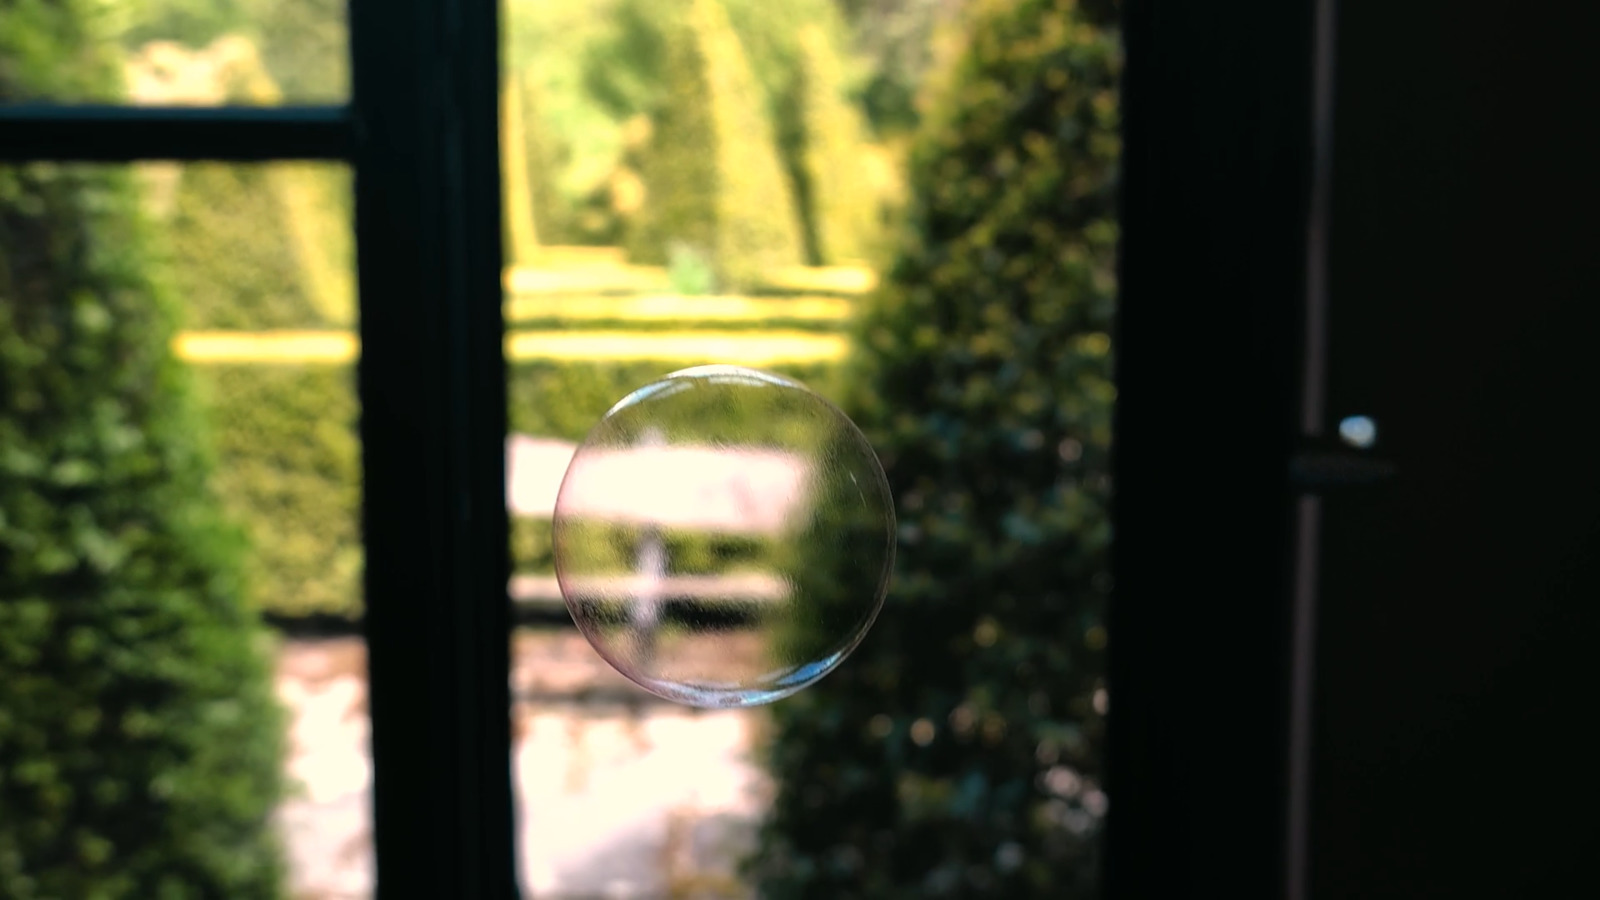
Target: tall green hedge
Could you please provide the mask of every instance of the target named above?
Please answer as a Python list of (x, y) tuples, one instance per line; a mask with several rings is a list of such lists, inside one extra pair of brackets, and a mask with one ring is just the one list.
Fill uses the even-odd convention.
[(676, 246), (703, 255), (714, 268), (725, 289), (750, 284), (763, 270), (802, 262), (802, 249), (792, 191), (779, 158), (765, 101), (737, 35), (718, 0), (688, 0), (670, 27), (663, 78), (665, 97), (657, 115), (643, 173), (647, 192), (643, 214), (629, 238), (630, 256), (637, 262), (661, 264), (668, 262)]
[[(845, 42), (844, 25), (833, 0), (791, 0), (782, 4), (761, 0), (720, 0), (760, 93), (761, 108), (776, 144), (783, 177), (790, 186), (807, 259), (815, 261), (805, 167), (806, 120), (802, 95), (802, 32), (812, 31), (824, 38), (827, 53), (837, 59)], [(582, 94), (576, 104), (601, 113), (626, 132), (625, 122), (636, 116), (661, 118), (677, 100), (667, 72), (674, 43), (679, 43), (685, 2), (663, 3), (658, 0), (613, 0), (585, 6), (587, 13), (569, 13), (595, 22), (588, 40), (579, 42)], [(587, 136), (607, 129), (573, 119), (565, 123), (569, 130)], [(547, 60), (563, 54), (564, 47), (524, 47), (524, 51)], [(632, 171), (631, 149), (625, 146), (615, 166)]]
[(541, 218), (548, 229), (549, 219), (536, 214), (535, 179), (540, 173), (533, 160), (537, 158), (537, 122), (531, 131), (527, 122), (530, 104), (528, 96), (532, 89), (521, 75), (514, 71), (506, 74), (501, 83), (500, 134), (502, 159), (504, 208), (502, 226), (505, 261), (507, 265), (531, 265), (536, 262)]
[(277, 616), (334, 615), (356, 618), (362, 609), (363, 550), (360, 531), (360, 447), (354, 370), (346, 366), (229, 364), (196, 367), (208, 421), (215, 432), (220, 464), (212, 480), (229, 516), (248, 530), (253, 548), (246, 563), (254, 601), (263, 609)]
[(878, 237), (879, 199), (866, 171), (868, 146), (865, 121), (847, 97), (842, 61), (824, 31), (816, 26), (804, 26), (798, 36), (800, 50), (796, 93), (802, 122), (801, 179), (804, 185), (807, 236), (813, 263), (821, 265), (840, 265), (870, 260), (875, 254)]
[[(206, 484), (210, 462), (192, 411), (185, 369), (171, 356), (172, 308), (148, 274), (137, 194), (125, 170), (35, 164), (0, 168), (0, 894), (12, 900), (191, 898), (267, 900), (281, 896), (281, 856), (270, 817), (281, 792), (282, 716), (271, 693), (261, 631), (242, 597), (239, 544), (218, 516)], [(98, 45), (82, 27), (92, 3), (0, 1), (0, 98), (50, 93), (99, 59)]]
[[(1074, 898), (1094, 896), (1094, 845), (1105, 797), (1098, 788), (1107, 575), (1111, 387), (1109, 341), (1114, 295), (1118, 41), (1070, 0), (979, 0), (951, 86), (922, 127), (912, 155), (910, 204), (884, 288), (869, 305), (857, 331), (860, 351), (845, 378), (845, 408), (865, 430), (885, 463), (901, 521), (895, 578), (881, 618), (860, 649), (826, 680), (775, 707), (770, 766), (780, 788), (749, 871), (769, 898), (981, 896)], [(801, 589), (818, 592), (814, 619), (849, 610), (850, 553), (813, 558), (801, 570)]]
[(233, 0), (240, 4), (243, 17), (240, 26), (258, 42), (270, 73), (291, 103), (340, 103), (348, 100), (350, 89), (347, 14), (348, 0)]
[[(337, 178), (343, 173), (321, 169), (286, 171), (277, 165), (192, 163), (179, 170), (171, 218), (162, 223), (170, 254), (173, 288), (183, 302), (186, 326), (198, 329), (259, 330), (315, 328), (350, 320), (352, 283), (347, 259), (342, 271), (323, 257), (329, 244), (302, 238), (297, 229), (310, 227), (330, 233), (337, 222), (348, 235), (349, 224), (338, 217), (338, 203), (315, 178)], [(318, 191), (297, 208), (292, 190)], [(316, 216), (327, 216), (333, 221), (317, 223)]]

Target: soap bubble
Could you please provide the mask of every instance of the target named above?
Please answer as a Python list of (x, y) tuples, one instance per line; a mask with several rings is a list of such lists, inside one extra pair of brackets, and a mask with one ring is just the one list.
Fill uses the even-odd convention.
[(881, 608), (894, 555), (895, 514), (883, 468), (863, 435), (839, 409), (795, 380), (733, 365), (681, 370), (630, 394), (611, 409), (576, 451), (560, 488), (553, 520), (554, 557), (561, 590), (575, 622), (602, 657), (642, 688), (668, 699), (700, 707), (740, 707), (769, 702), (796, 692), (831, 672), (860, 642)]

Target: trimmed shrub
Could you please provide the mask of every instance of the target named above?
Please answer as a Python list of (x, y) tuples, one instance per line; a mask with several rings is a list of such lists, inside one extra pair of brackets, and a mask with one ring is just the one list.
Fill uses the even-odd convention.
[(349, 220), (342, 215), (348, 204), (343, 170), (300, 164), (241, 164), (193, 163), (179, 169), (170, 219), (164, 222), (174, 289), (185, 305), (186, 324), (195, 329), (272, 330), (348, 325), (355, 318)]
[(262, 608), (278, 616), (334, 615), (355, 618), (361, 614), (364, 555), (360, 530), (360, 444), (354, 371), (345, 365), (206, 365), (197, 368), (207, 418), (215, 431), (221, 464), (212, 480), (228, 515), (249, 531), (252, 547), (247, 569), (253, 597)]
[(879, 215), (877, 189), (868, 176), (868, 145), (864, 120), (844, 94), (843, 66), (822, 29), (808, 25), (801, 30), (797, 95), (803, 127), (802, 174), (806, 232), (811, 262), (820, 265), (839, 265), (871, 259), (876, 248)]
[(640, 263), (665, 264), (674, 247), (685, 247), (709, 257), (725, 289), (750, 283), (762, 270), (802, 262), (802, 250), (793, 198), (779, 158), (764, 99), (736, 34), (718, 0), (689, 0), (667, 43), (664, 101), (659, 111), (644, 164), (645, 208), (629, 239), (630, 258)]
[[(809, 129), (817, 124), (808, 93), (815, 84), (815, 67), (823, 65), (834, 80), (829, 89), (845, 90), (845, 67), (839, 51), (844, 42), (844, 26), (832, 0), (799, 0), (778, 4), (757, 0), (724, 0), (730, 19), (751, 62), (752, 69), (763, 90), (781, 161), (794, 193), (800, 231), (807, 262), (815, 264), (826, 257), (818, 250), (817, 233), (820, 213), (815, 207), (808, 150), (812, 137)], [(833, 146), (831, 139), (843, 136), (842, 132), (823, 136), (824, 143)], [(808, 53), (823, 55), (826, 59), (806, 59)], [(806, 34), (812, 38), (809, 48), (805, 42)]]
[[(843, 43), (843, 24), (831, 0), (800, 0), (777, 4), (759, 0), (721, 0), (761, 94), (761, 100), (794, 201), (807, 260), (816, 258), (808, 229), (811, 214), (805, 192), (804, 127), (800, 90), (801, 49), (798, 37), (803, 29), (812, 29), (824, 36), (832, 53)], [(677, 40), (673, 19), (681, 18), (682, 6), (647, 0), (618, 0), (594, 7), (593, 15), (604, 23), (582, 52), (582, 82), (587, 102), (622, 123), (636, 116), (659, 118), (673, 99), (666, 73), (669, 63), (669, 47)], [(617, 170), (618, 176), (628, 181), (637, 167), (631, 143), (626, 137)], [(632, 211), (619, 205), (615, 210), (626, 218)]]
[(254, 37), (259, 45), (268, 70), (290, 100), (299, 103), (343, 103), (350, 96), (349, 43), (347, 24), (347, 0), (234, 0), (244, 7), (242, 20), (237, 27)]
[[(148, 273), (136, 191), (126, 169), (38, 165), (0, 168), (0, 893), (11, 900), (190, 898), (265, 900), (281, 896), (281, 856), (270, 817), (282, 790), (283, 717), (271, 693), (261, 630), (242, 596), (239, 543), (217, 515), (206, 484), (210, 463), (192, 407), (185, 370), (170, 354), (174, 310)], [(89, 5), (0, 2), (0, 97), (55, 93), (64, 80), (99, 69), (97, 45), (81, 28)]]
[[(924, 124), (912, 153), (910, 205), (884, 285), (856, 329), (859, 351), (844, 378), (844, 404), (883, 456), (901, 521), (895, 579), (880, 620), (855, 655), (825, 681), (775, 706), (769, 766), (780, 787), (749, 870), (767, 897), (1093, 897), (1094, 844), (1106, 798), (1098, 786), (1103, 717), (1104, 606), (1109, 588), (1108, 458), (1113, 395), (1109, 351), (1114, 292), (1118, 42), (1069, 0), (978, 0), (969, 39), (947, 91)], [(822, 602), (812, 619), (850, 608), (836, 585), (850, 583), (850, 553), (809, 558), (796, 575)]]
[(507, 72), (502, 91), (502, 138), (507, 227), (510, 232), (523, 231), (524, 235), (509, 234), (507, 264), (532, 265), (539, 260), (538, 245), (563, 245), (573, 237), (577, 203), (562, 196), (557, 183), (564, 164), (565, 147), (548, 120), (545, 107), (546, 90), (533, 67)]
[(268, 169), (293, 246), (306, 299), (314, 306), (318, 325), (352, 327), (356, 324), (356, 300), (353, 193), (349, 170), (341, 166), (319, 163), (280, 162), (271, 164)]
[(534, 183), (537, 175), (531, 162), (539, 146), (534, 142), (538, 127), (536, 122), (531, 132), (526, 121), (529, 104), (523, 78), (513, 71), (504, 78), (501, 88), (501, 129), (502, 167), (504, 171), (504, 241), (506, 264), (511, 265), (531, 265), (536, 261), (539, 242), (539, 218), (535, 213)]

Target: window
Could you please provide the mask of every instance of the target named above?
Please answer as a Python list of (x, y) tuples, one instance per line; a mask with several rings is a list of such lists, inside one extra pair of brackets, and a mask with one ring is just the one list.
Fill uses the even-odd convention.
[[(1284, 795), (1295, 752), (1288, 723), (1309, 685), (1290, 690), (1291, 587), (1306, 561), (1292, 538), (1312, 522), (1287, 465), (1303, 430), (1296, 412), (1316, 405), (1296, 388), (1309, 332), (1306, 285), (1321, 212), (1310, 205), (1312, 3), (1256, 3), (1186, 14), (1131, 3), (1125, 15), (1129, 95), (1121, 208), (1118, 360), (1116, 606), (1109, 792), (1114, 807), (1106, 865), (1113, 897), (1165, 896), (1242, 872), (1247, 893), (1273, 894), (1295, 878), (1283, 834), (1304, 834)], [(323, 84), (287, 99), (336, 102), (325, 106), (65, 106), (62, 101), (105, 100), (90, 90), (0, 104), (0, 159), (7, 163), (345, 164), (352, 180), (359, 340), (359, 395), (377, 882), (383, 897), (514, 897), (517, 887), (511, 771), (506, 473), (507, 393), (501, 192), (501, 32), (496, 4), (482, 0), (357, 0), (349, 6), (350, 100)], [(511, 256), (524, 252), (526, 211), (510, 209)], [(698, 277), (692, 254), (667, 261), (684, 280)], [(1224, 587), (1232, 601), (1202, 608), (1194, 596)], [(880, 84), (872, 102), (893, 105), (904, 85)], [(930, 721), (908, 735), (918, 745), (939, 726)], [(1220, 788), (1230, 799), (1196, 812)], [(1055, 454), (1068, 463), (1078, 451), (1063, 442)]]
[[(455, 5), (423, 2), (404, 14), (392, 4), (354, 4), (349, 11), (350, 103), (324, 106), (179, 105), (193, 98), (174, 96), (166, 106), (98, 106), (79, 103), (110, 98), (89, 90), (8, 96), (0, 111), (0, 157), (7, 162), (179, 162), (188, 167), (273, 160), (347, 162), (353, 183), (356, 278), (361, 295), (359, 376), (367, 597), (385, 597), (367, 608), (375, 798), (374, 840), (384, 896), (415, 890), (419, 896), (513, 896), (506, 678), (505, 523), (503, 485), (504, 381), (500, 359), (499, 212), (496, 137), (495, 9), (492, 4)], [(42, 14), (46, 33), (93, 46), (74, 19), (79, 3), (5, 8), (8, 33), (19, 15)], [(276, 5), (337, 36), (338, 6), (312, 6)], [(337, 79), (281, 95), (292, 101), (340, 101)]]

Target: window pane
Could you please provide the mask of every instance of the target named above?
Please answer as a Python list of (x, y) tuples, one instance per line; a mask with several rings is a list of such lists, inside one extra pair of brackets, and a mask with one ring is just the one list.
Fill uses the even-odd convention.
[[(1092, 896), (1094, 848), (1108, 801), (1099, 781), (1104, 716), (1110, 431), (1119, 47), (1109, 3), (962, 0), (611, 0), (579, 5), (509, 0), (502, 114), (509, 378), (509, 490), (518, 621), (513, 663), (522, 878), (535, 895)], [(856, 652), (822, 682), (768, 708), (700, 712), (659, 701), (613, 671), (571, 627), (554, 573), (551, 514), (572, 449), (622, 396), (678, 368), (717, 363), (751, 365), (797, 378), (837, 402), (864, 430), (886, 467), (899, 517), (897, 569), (880, 619)], [(749, 533), (619, 537), (618, 565), (639, 565), (640, 583), (691, 574), (708, 604), (765, 573), (752, 511)], [(784, 602), (827, 610), (858, 606), (835, 587), (849, 562), (820, 547), (803, 550)], [(696, 648), (710, 671), (740, 640), (725, 636)]]
[(362, 549), (358, 532), (359, 470), (348, 171), (328, 165), (151, 165), (128, 167), (34, 164), (0, 170), (0, 568), (0, 806), (0, 883), (32, 885), (39, 896), (161, 896), (167, 883), (218, 896), (265, 896), (274, 882), (294, 896), (365, 897), (372, 886), (364, 645), (360, 633)]
[(85, 0), (6, 1), (0, 4), (0, 72), (0, 103), (30, 101), (120, 103), (152, 105), (265, 105), (343, 102), (350, 94), (345, 0), (120, 0), (108, 3)]

